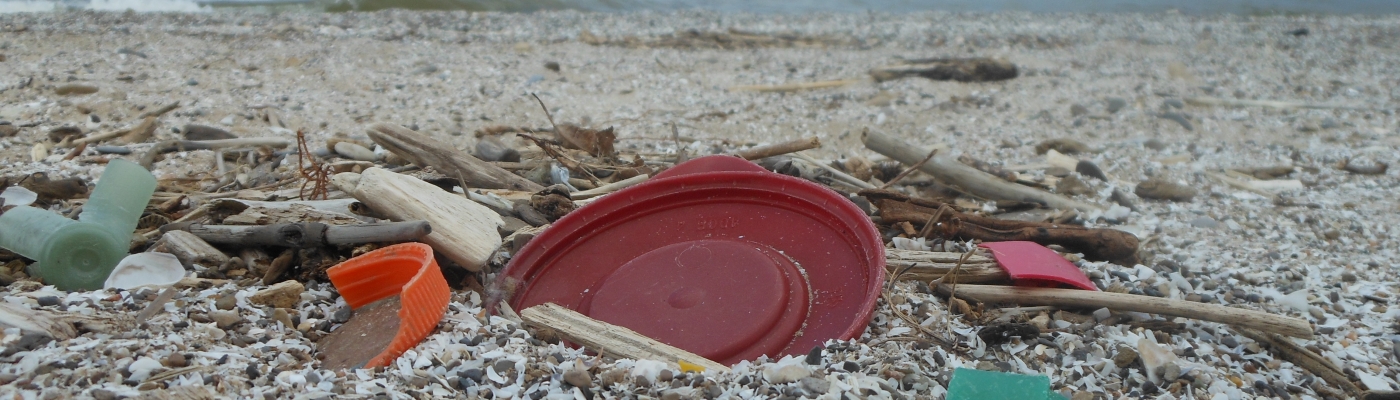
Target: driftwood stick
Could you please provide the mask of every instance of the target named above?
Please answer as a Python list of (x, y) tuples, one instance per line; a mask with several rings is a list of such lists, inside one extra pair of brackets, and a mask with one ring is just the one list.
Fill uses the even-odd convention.
[(791, 155), (803, 160), (831, 173), (833, 176), (846, 183), (862, 189), (875, 189), (877, 186), (861, 180), (843, 172), (829, 165), (804, 154), (798, 152)]
[(399, 242), (417, 239), (431, 232), (430, 224), (426, 221), (383, 223), (351, 225), (328, 225), (323, 223), (313, 222), (247, 226), (241, 225), (211, 225), (191, 224), (169, 225), (161, 229), (176, 229), (188, 232), (210, 243), (243, 246), (273, 246), (301, 248), (330, 245), (356, 244), (382, 242)]
[[(1009, 274), (991, 259), (983, 256), (973, 256), (958, 268), (957, 259), (962, 253), (941, 253), (887, 249), (886, 258), (888, 270), (892, 276), (898, 274), (900, 280), (929, 281), (948, 276), (948, 282), (952, 282), (976, 284), (1006, 282), (1010, 280)], [(924, 253), (935, 255), (948, 255), (955, 256), (950, 260), (938, 258), (934, 261), (922, 259), (916, 255), (912, 257), (907, 253), (902, 254), (897, 252)], [(957, 271), (949, 276), (949, 271)]]
[(1018, 76), (1018, 71), (1016, 66), (1008, 61), (991, 58), (940, 58), (930, 59), (908, 60), (900, 64), (876, 68), (870, 71), (872, 78), (877, 82), (912, 76), (917, 76), (929, 79), (944, 81), (977, 82), (1007, 80)]
[(284, 148), (292, 145), (292, 141), (282, 138), (267, 137), (245, 138), (189, 141), (191, 140), (162, 142), (152, 151), (163, 152), (168, 152), (186, 150), (209, 150), (244, 147), (263, 147)]
[(637, 176), (598, 187), (593, 189), (570, 193), (570, 197), (575, 200), (584, 199), (614, 192), (618, 190), (638, 184), (649, 179), (650, 175), (637, 175)]
[[(943, 155), (936, 155), (919, 169), (950, 186), (955, 186), (967, 193), (992, 200), (1010, 200), (1042, 204), (1052, 208), (1063, 209), (1071, 209), (1087, 212), (1103, 209), (1102, 207), (1006, 181), (995, 176), (965, 165), (950, 157)], [(925, 158), (930, 151), (921, 147), (917, 147), (885, 134), (867, 130), (861, 136), (866, 147), (902, 163), (912, 165)]]
[(756, 160), (768, 157), (792, 153), (805, 150), (817, 148), (821, 146), (820, 140), (816, 137), (810, 137), (790, 141), (755, 147), (733, 153), (737, 156), (749, 160)]
[(130, 132), (134, 126), (101, 133), (74, 140), (72, 144), (77, 145), (100, 142), (123, 136)]
[(1187, 103), (1196, 106), (1253, 107), (1258, 107), (1284, 109), (1300, 108), (1313, 109), (1367, 110), (1369, 108), (1340, 105), (1295, 102), (1272, 100), (1242, 99), (1231, 99), (1203, 96), (1198, 97), (1188, 97), (1183, 100)]
[(456, 150), (450, 145), (425, 135), (394, 124), (380, 123), (371, 126), (366, 131), (372, 140), (394, 153), (422, 167), (432, 166), (442, 173), (450, 177), (458, 177), (465, 180), (464, 184), (476, 188), (501, 188), (534, 192), (542, 190), (542, 186), (490, 163)]
[(173, 102), (154, 110), (147, 111), (139, 115), (138, 118), (154, 117), (158, 117), (175, 109), (179, 107), (181, 103), (177, 102)]
[(173, 254), (187, 269), (197, 264), (207, 267), (219, 267), (230, 260), (228, 256), (199, 237), (188, 232), (177, 230), (165, 232), (154, 247), (157, 251)]
[(1339, 388), (1352, 397), (1362, 397), (1362, 391), (1346, 377), (1345, 373), (1337, 366), (1330, 361), (1285, 337), (1275, 333), (1246, 328), (1240, 328), (1236, 330), (1261, 344), (1265, 344), (1283, 359), (1300, 366), (1318, 376), (1327, 382)]
[[(1160, 314), (1175, 317), (1191, 318), (1245, 328), (1263, 330), (1293, 337), (1313, 339), (1313, 330), (1307, 321), (1264, 312), (1216, 305), (1127, 294), (1064, 289), (1036, 288), (959, 284), (956, 290), (956, 296), (988, 303), (1012, 303), (1024, 305), (1043, 305), (1067, 307), (1087, 307)], [(951, 293), (951, 288), (940, 284), (939, 291), (945, 294)]]
[(767, 85), (741, 85), (730, 87), (730, 91), (781, 92), (793, 92), (805, 90), (831, 88), (845, 86), (860, 82), (860, 80), (850, 79), (846, 80), (835, 80), (789, 84)]
[(593, 350), (618, 358), (624, 358), (654, 360), (675, 364), (681, 361), (701, 366), (707, 370), (719, 372), (729, 372), (730, 368), (721, 364), (692, 353), (660, 342), (640, 334), (630, 329), (596, 320), (574, 311), (552, 303), (547, 303), (525, 309), (520, 314), (523, 320), (530, 324), (555, 330), (568, 339)]
[(337, 187), (351, 194), (377, 212), (397, 221), (423, 220), (432, 224), (432, 232), (426, 235), (423, 240), (456, 264), (471, 271), (479, 271), (501, 243), (501, 238), (497, 230), (503, 223), (501, 217), (494, 211), (463, 196), (451, 193), (422, 180), (375, 167), (365, 170), (362, 174), (344, 173), (335, 175), (331, 180)]

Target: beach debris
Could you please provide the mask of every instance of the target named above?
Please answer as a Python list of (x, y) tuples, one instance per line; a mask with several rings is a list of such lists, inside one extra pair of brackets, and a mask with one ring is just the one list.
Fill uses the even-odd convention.
[(1354, 174), (1363, 175), (1384, 175), (1388, 170), (1388, 164), (1382, 162), (1360, 158), (1349, 158), (1340, 164), (1340, 169)]
[(17, 135), (20, 129), (8, 121), (0, 121), (0, 138), (11, 137)]
[(1043, 287), (1055, 287), (1068, 286), (1085, 290), (1094, 291), (1099, 290), (1082, 271), (1059, 254), (1040, 244), (1024, 241), (1006, 241), (1004, 242), (986, 242), (979, 244), (979, 247), (988, 249), (995, 260), (1008, 274), (1013, 283), (1018, 286)]
[(898, 64), (872, 69), (869, 74), (878, 82), (914, 76), (940, 81), (983, 82), (1007, 80), (1018, 77), (1019, 72), (1015, 65), (1004, 59), (992, 58), (931, 58), (904, 60)]
[(1049, 377), (1041, 375), (1027, 375), (962, 368), (956, 368), (948, 385), (947, 400), (954, 400), (1025, 399), (1032, 400), (1051, 400), (1062, 399), (1060, 395), (1051, 390)]
[(1073, 139), (1065, 138), (1059, 138), (1055, 139), (1050, 139), (1040, 142), (1035, 147), (1036, 154), (1046, 154), (1050, 151), (1055, 151), (1059, 153), (1068, 155), (1093, 152), (1093, 148), (1083, 143)]
[(192, 268), (196, 265), (207, 267), (219, 267), (230, 261), (229, 257), (222, 251), (214, 247), (200, 238), (188, 232), (177, 230), (173, 230), (163, 233), (160, 239), (153, 245), (152, 250), (172, 254), (187, 268)]
[(507, 146), (502, 142), (500, 138), (494, 135), (482, 136), (475, 146), (475, 151), (474, 155), (484, 161), (499, 162), (519, 162), (521, 158), (520, 152), (513, 148)]
[(97, 86), (89, 84), (76, 83), (74, 84), (65, 84), (54, 88), (54, 93), (63, 96), (83, 95), (96, 93), (100, 90)]
[(886, 223), (907, 222), (918, 227), (914, 236), (928, 238), (961, 239), (965, 240), (974, 239), (986, 242), (1029, 241), (1044, 245), (1060, 245), (1071, 251), (1083, 253), (1090, 260), (1109, 261), (1124, 265), (1136, 265), (1138, 241), (1137, 237), (1127, 232), (1111, 229), (1058, 224), (995, 219), (957, 211), (952, 206), (935, 200), (911, 197), (902, 193), (885, 190), (865, 190), (858, 193), (879, 208), (881, 220)]
[(1198, 96), (1196, 97), (1188, 97), (1183, 100), (1188, 104), (1198, 106), (1250, 107), (1259, 107), (1281, 109), (1293, 109), (1297, 108), (1308, 109), (1330, 109), (1353, 110), (1366, 110), (1370, 108), (1353, 106), (1297, 102), (1273, 100), (1251, 99), (1232, 99), (1204, 96)]
[(348, 305), (356, 310), (349, 321), (316, 344), (325, 359), (324, 364), (327, 369), (358, 368), (372, 368), (391, 365), (401, 354), (414, 347), (436, 329), (448, 307), (451, 292), (433, 255), (433, 248), (423, 243), (403, 243), (382, 248), (351, 259), (327, 270), (327, 274)]
[(7, 206), (16, 206), (29, 205), (34, 203), (39, 199), (39, 195), (32, 190), (25, 187), (16, 185), (7, 187), (0, 193), (0, 199), (3, 199), (0, 205)]
[(886, 264), (891, 277), (896, 277), (901, 280), (922, 281), (926, 282), (941, 278), (948, 282), (971, 283), (1003, 283), (1011, 281), (1008, 272), (989, 256), (981, 254), (970, 254), (955, 252), (940, 252), (898, 249), (886, 249)]
[(526, 323), (542, 328), (552, 330), (567, 339), (582, 346), (613, 357), (660, 361), (680, 367), (682, 362), (699, 366), (705, 370), (721, 373), (730, 371), (729, 367), (714, 361), (643, 335), (625, 327), (594, 319), (562, 306), (552, 303), (547, 303), (525, 309), (520, 314)]
[(185, 269), (180, 260), (170, 253), (147, 252), (128, 255), (119, 263), (114, 268), (104, 283), (103, 288), (108, 289), (116, 288), (130, 290), (142, 287), (167, 287), (179, 282), (185, 275)]
[[(618, 325), (726, 365), (764, 355), (804, 354), (829, 339), (849, 339), (862, 333), (884, 281), (884, 246), (868, 216), (845, 197), (815, 183), (766, 171), (753, 163), (725, 154), (697, 158), (669, 169), (627, 190), (628, 197), (604, 196), (562, 218), (527, 243), (515, 255), (489, 291), (508, 295), (509, 305), (519, 309), (552, 302), (569, 309), (588, 303), (587, 316)], [(842, 245), (805, 246), (786, 241), (783, 232), (801, 231), (814, 242)], [(720, 335), (700, 327), (717, 322), (733, 328)], [(831, 293), (825, 302), (807, 303), (817, 293)], [(596, 256), (600, 249), (607, 249), (607, 260)], [(529, 286), (513, 286), (529, 278)], [(819, 320), (809, 315), (829, 315)]]
[(376, 212), (396, 221), (426, 221), (433, 227), (423, 240), (457, 265), (470, 271), (479, 271), (502, 241), (497, 228), (504, 224), (502, 218), (494, 211), (465, 197), (451, 193), (419, 179), (375, 167), (366, 170), (361, 174), (343, 173), (333, 176), (333, 183), (343, 191), (350, 194)]
[(456, 151), (454, 147), (425, 135), (400, 126), (386, 123), (378, 123), (368, 128), (366, 132), (375, 143), (417, 165), (425, 167), (431, 166), (449, 177), (463, 180), (462, 185), (474, 188), (497, 188), (535, 192), (544, 188), (540, 185), (475, 157)]
[(1133, 193), (1142, 198), (1158, 200), (1165, 200), (1177, 202), (1189, 202), (1196, 196), (1197, 190), (1189, 186), (1158, 177), (1154, 177), (1139, 183), (1135, 188)]
[[(1085, 203), (1041, 190), (1005, 181), (992, 175), (967, 166), (948, 156), (936, 155), (921, 166), (920, 170), (949, 185), (981, 197), (998, 200), (1009, 200), (1034, 202), (1051, 208), (1070, 209), (1086, 212), (1103, 209), (1097, 205)], [(867, 129), (862, 135), (862, 140), (867, 148), (908, 165), (913, 165), (926, 158), (930, 150), (917, 147), (890, 136)]]
[(82, 137), (83, 133), (81, 129), (73, 126), (61, 126), (49, 129), (48, 136), (49, 140), (55, 143), (61, 143)]
[(1349, 396), (1364, 398), (1362, 390), (1351, 381), (1343, 370), (1331, 360), (1279, 333), (1266, 329), (1239, 328), (1237, 331), (1263, 345), (1284, 359), (1297, 365), (1318, 376), (1328, 383), (1340, 389)]
[(206, 225), (190, 223), (172, 224), (161, 228), (168, 230), (167, 235), (174, 232), (186, 232), (210, 243), (243, 247), (248, 246), (268, 246), (302, 248), (332, 245), (349, 245), (354, 244), (409, 241), (418, 239), (432, 232), (431, 224), (426, 221), (397, 222), (345, 225), (332, 225), (316, 222), (286, 223), (281, 224), (248, 226), (238, 225)]
[(181, 130), (185, 140), (194, 141), (236, 139), (237, 136), (221, 128), (211, 126), (195, 124), (187, 124)]
[(113, 160), (107, 167), (91, 196), (76, 221), (46, 210), (27, 206), (14, 207), (0, 214), (0, 246), (40, 262), (34, 270), (36, 275), (63, 290), (91, 290), (100, 288), (114, 267), (127, 255), (131, 237), (156, 185), (156, 180), (146, 169), (125, 160)]
[(1069, 289), (1039, 288), (984, 285), (958, 284), (955, 289), (948, 285), (939, 285), (938, 291), (945, 295), (952, 293), (965, 299), (994, 304), (1017, 304), (1031, 306), (1049, 306), (1103, 308), (1118, 311), (1131, 311), (1202, 320), (1251, 329), (1260, 329), (1296, 338), (1310, 339), (1314, 337), (1313, 328), (1307, 321), (1266, 312), (1195, 302), (1121, 293), (1099, 292)]

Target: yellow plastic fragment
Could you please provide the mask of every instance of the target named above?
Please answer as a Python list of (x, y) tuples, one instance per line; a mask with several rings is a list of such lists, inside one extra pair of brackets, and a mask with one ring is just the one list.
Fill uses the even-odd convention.
[(700, 365), (695, 364), (688, 362), (684, 360), (678, 360), (677, 362), (680, 367), (682, 373), (695, 372), (703, 372), (706, 368)]

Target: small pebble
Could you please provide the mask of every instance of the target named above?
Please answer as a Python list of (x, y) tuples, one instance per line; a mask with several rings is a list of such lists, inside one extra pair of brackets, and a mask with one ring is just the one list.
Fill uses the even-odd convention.
[(172, 353), (166, 357), (163, 363), (166, 367), (171, 368), (182, 368), (188, 365), (187, 360), (184, 354), (177, 352)]
[(83, 95), (95, 93), (100, 90), (97, 86), (86, 84), (68, 84), (59, 86), (54, 89), (55, 94), (67, 96), (70, 95)]
[(587, 387), (591, 386), (592, 378), (588, 371), (580, 369), (571, 369), (563, 374), (563, 378), (565, 382), (575, 387)]
[(1110, 97), (1105, 100), (1105, 108), (1108, 113), (1113, 114), (1121, 110), (1127, 106), (1127, 101), (1121, 98), (1115, 97)]
[(1135, 194), (1142, 198), (1180, 202), (1190, 202), (1197, 194), (1196, 189), (1160, 178), (1151, 178), (1138, 184), (1134, 190)]

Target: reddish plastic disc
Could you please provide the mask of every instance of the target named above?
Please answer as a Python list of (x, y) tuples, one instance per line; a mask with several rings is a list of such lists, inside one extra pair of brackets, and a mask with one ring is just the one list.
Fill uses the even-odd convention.
[(552, 302), (728, 365), (766, 355), (773, 357), (805, 353), (829, 339), (852, 339), (863, 333), (884, 282), (885, 264), (883, 242), (867, 215), (837, 192), (807, 181), (763, 170), (755, 164), (730, 156), (707, 156), (678, 165), (642, 184), (601, 198), (565, 216), (521, 249), (502, 274), (518, 284), (510, 302), (517, 310)]

